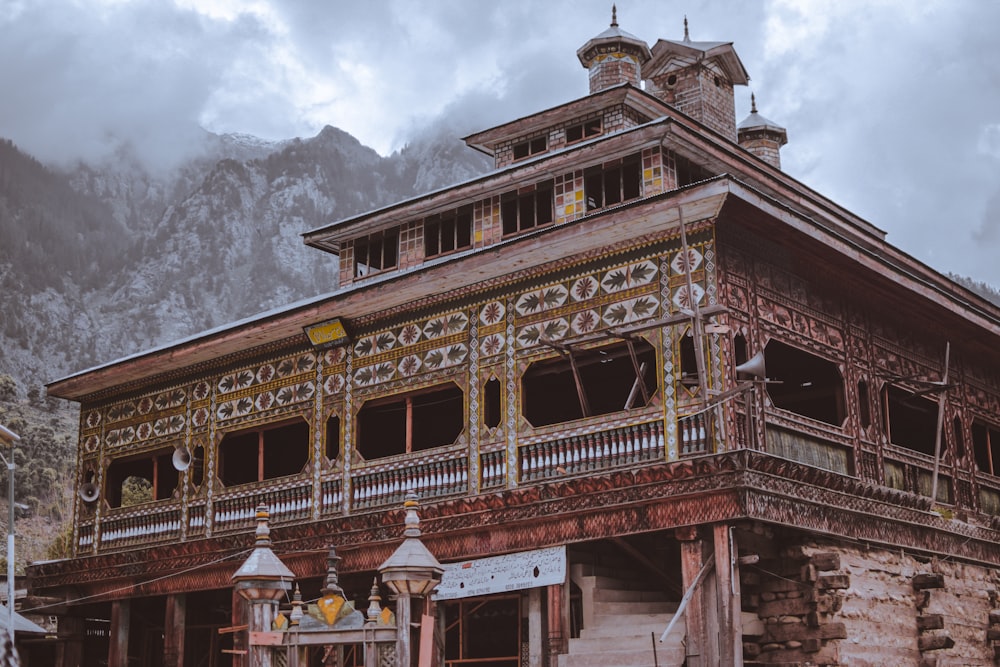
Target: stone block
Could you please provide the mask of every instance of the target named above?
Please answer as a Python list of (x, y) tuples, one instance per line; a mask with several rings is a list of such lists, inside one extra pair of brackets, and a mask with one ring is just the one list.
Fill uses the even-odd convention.
[(917, 628), (919, 632), (924, 632), (930, 630), (942, 629), (944, 627), (943, 616), (939, 614), (930, 614), (917, 617)]
[(761, 602), (757, 610), (759, 615), (763, 617), (773, 616), (796, 615), (801, 616), (815, 609), (815, 604), (810, 602), (804, 598), (788, 598), (784, 599), (778, 599), (766, 602)]
[(847, 589), (850, 585), (850, 579), (849, 575), (843, 574), (824, 574), (819, 575), (817, 582), (817, 587), (823, 590), (838, 589)]
[(923, 573), (914, 575), (912, 581), (912, 585), (915, 590), (937, 589), (944, 588), (944, 575), (937, 573)]
[(948, 635), (942, 634), (936, 635), (925, 635), (918, 638), (918, 648), (921, 652), (926, 651), (948, 649), (952, 648), (955, 643)]
[(814, 554), (811, 559), (811, 563), (818, 571), (824, 571), (839, 570), (841, 566), (840, 554), (835, 552), (819, 552)]

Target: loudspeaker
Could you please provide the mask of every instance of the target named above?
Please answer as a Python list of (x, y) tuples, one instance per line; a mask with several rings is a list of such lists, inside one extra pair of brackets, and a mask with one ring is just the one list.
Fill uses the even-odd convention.
[(92, 483), (83, 483), (79, 490), (79, 496), (84, 502), (89, 503), (96, 501), (99, 496), (99, 489), (97, 485)]
[(189, 450), (185, 447), (177, 447), (172, 457), (172, 466), (178, 471), (183, 472), (191, 465), (193, 458)]
[(751, 375), (758, 379), (766, 379), (765, 360), (763, 352), (758, 353), (742, 364), (736, 365), (735, 370), (738, 374), (741, 373)]

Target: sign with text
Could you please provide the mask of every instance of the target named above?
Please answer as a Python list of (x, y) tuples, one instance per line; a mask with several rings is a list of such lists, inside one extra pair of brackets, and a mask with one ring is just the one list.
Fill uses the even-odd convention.
[(565, 583), (567, 569), (566, 546), (560, 546), (525, 552), (516, 553), (445, 565), (442, 580), (434, 592), (434, 599), (447, 600), (486, 595)]

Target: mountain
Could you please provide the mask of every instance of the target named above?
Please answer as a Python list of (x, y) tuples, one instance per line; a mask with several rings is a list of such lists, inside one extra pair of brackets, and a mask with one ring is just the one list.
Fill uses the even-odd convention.
[(301, 232), (481, 174), (491, 166), (486, 157), (453, 140), (431, 132), (390, 156), (381, 156), (343, 131), (328, 126), (313, 138), (268, 142), (244, 135), (205, 135), (194, 157), (166, 169), (146, 166), (124, 145), (112, 159), (99, 164), (79, 163), (69, 167), (44, 166), (8, 141), (0, 141), (0, 347), (0, 372), (14, 377), (22, 394), (53, 379), (301, 299), (333, 291), (337, 285), (337, 259), (302, 244)]

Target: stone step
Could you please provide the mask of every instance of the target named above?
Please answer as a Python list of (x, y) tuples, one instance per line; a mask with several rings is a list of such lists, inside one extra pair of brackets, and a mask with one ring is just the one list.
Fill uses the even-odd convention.
[(666, 614), (673, 613), (677, 608), (677, 602), (662, 601), (625, 601), (621, 602), (611, 601), (595, 601), (593, 610), (595, 618), (602, 616), (622, 616), (640, 614)]
[(598, 587), (594, 589), (594, 598), (595, 602), (667, 602), (666, 597), (663, 592), (651, 590), (610, 588), (602, 587)]
[(655, 660), (653, 643), (648, 639), (645, 646), (627, 650), (583, 653), (571, 653), (560, 655), (558, 661), (559, 667), (652, 667), (656, 662), (660, 665), (682, 665), (685, 659), (683, 646), (668, 646), (657, 643), (655, 649)]
[[(585, 627), (581, 629), (580, 634), (581, 638), (607, 637), (624, 635), (656, 633), (658, 637), (671, 621), (673, 614), (667, 613), (665, 614), (634, 614), (630, 615), (597, 617), (592, 627)], [(685, 626), (683, 618), (674, 625), (681, 631)], [(671, 632), (678, 633), (678, 629)]]
[(629, 578), (620, 576), (598, 575), (583, 575), (581, 576), (574, 576), (573, 579), (579, 586), (591, 585), (598, 589), (629, 590), (649, 590), (650, 588), (648, 579), (639, 577), (633, 578)]

